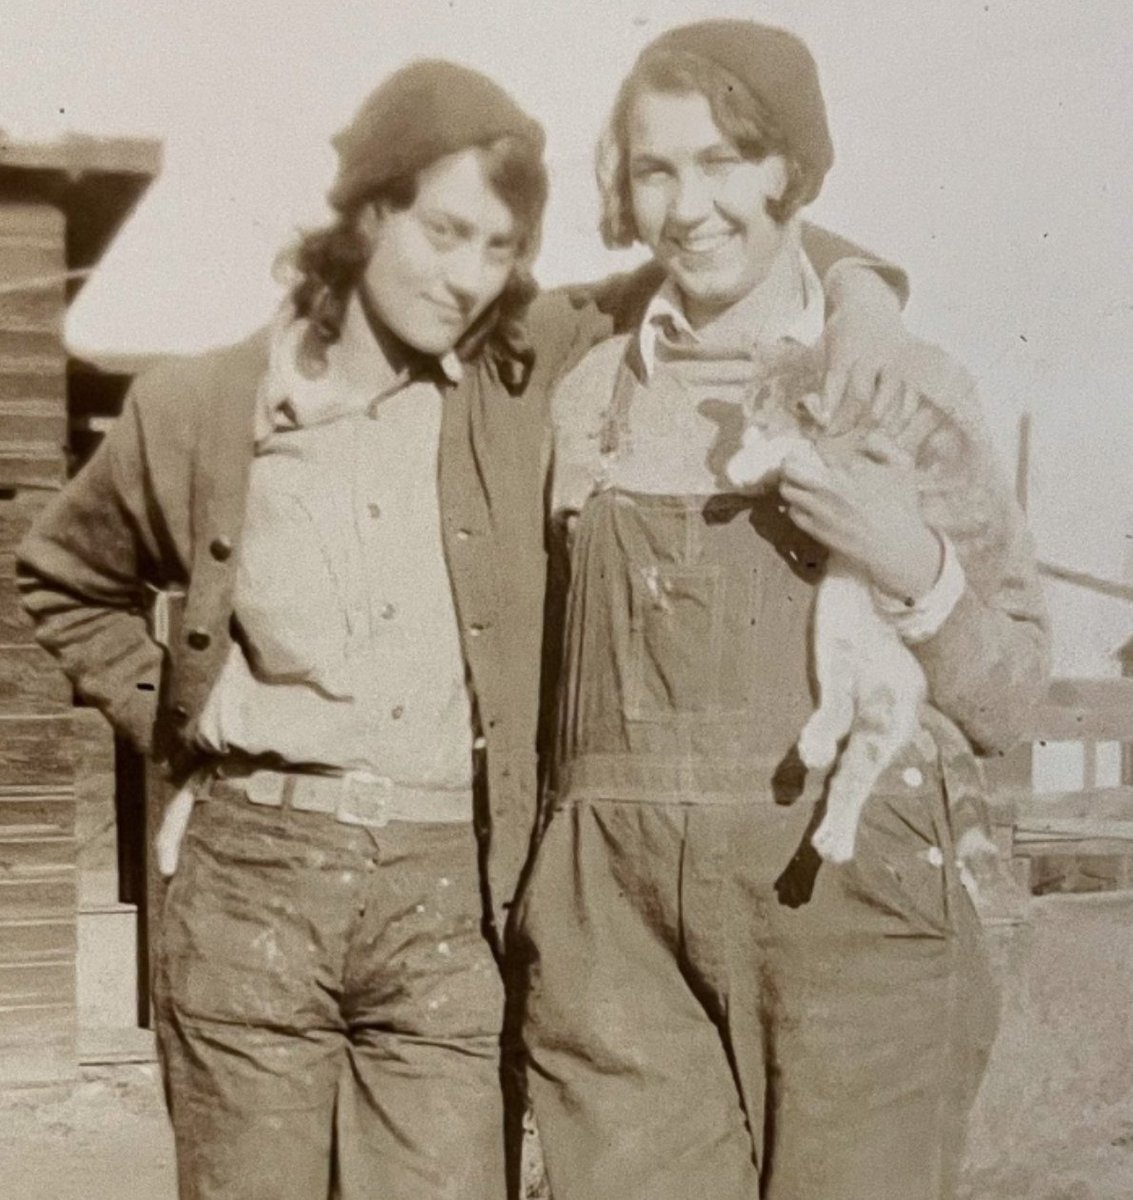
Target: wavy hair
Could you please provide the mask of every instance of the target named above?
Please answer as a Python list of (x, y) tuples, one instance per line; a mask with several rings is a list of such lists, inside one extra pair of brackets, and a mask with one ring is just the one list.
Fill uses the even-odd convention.
[[(366, 206), (404, 212), (416, 199), (419, 173), (395, 178), (338, 215), (331, 224), (302, 232), (294, 244), (283, 251), (276, 263), (276, 276), (290, 285), (289, 297), (296, 317), (307, 319), (308, 325), (300, 352), (302, 365), (317, 372), (325, 365), (327, 348), (339, 340), (349, 300), (360, 284), (371, 256), (371, 244), (359, 220)], [(539, 152), (528, 140), (508, 135), (488, 143), (471, 147), (477, 151), (486, 183), (511, 212), (519, 228), (518, 260), (500, 295), (457, 344), (457, 353), (466, 360), (475, 356), (491, 344), (521, 359), (527, 354), (522, 318), (538, 290), (530, 269), (538, 251), (548, 188), (546, 171)]]
[(632, 106), (641, 94), (652, 91), (678, 95), (697, 94), (705, 96), (717, 126), (735, 145), (743, 157), (758, 162), (773, 154), (784, 157), (788, 180), (780, 198), (767, 200), (767, 211), (774, 220), (783, 224), (801, 207), (810, 182), (806, 168), (792, 152), (787, 140), (771, 113), (739, 78), (710, 60), (686, 51), (645, 51), (623, 82), (597, 147), (596, 172), (601, 201), (600, 234), (609, 248), (625, 248), (639, 239), (633, 213), (628, 154), (628, 122)]

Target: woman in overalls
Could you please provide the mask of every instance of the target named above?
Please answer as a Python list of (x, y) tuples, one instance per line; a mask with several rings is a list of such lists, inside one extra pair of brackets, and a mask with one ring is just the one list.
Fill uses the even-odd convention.
[[(644, 241), (668, 274), (635, 333), (592, 350), (557, 393), (553, 508), (572, 533), (552, 810), (516, 922), (530, 964), (525, 1029), (531, 1091), (555, 1200), (939, 1200), (952, 1195), (965, 1122), (995, 1030), (994, 998), (977, 920), (956, 860), (956, 819), (979, 787), (971, 746), (988, 752), (1009, 743), (1045, 679), (1046, 625), (1026, 535), (975, 428), (970, 512), (945, 533), (921, 517), (917, 475), (894, 450), (845, 468), (787, 469), (777, 493), (744, 495), (725, 480), (726, 451), (775, 348), (814, 341), (823, 330), (823, 290), (799, 253), (797, 212), (816, 195), (833, 157), (814, 65), (805, 47), (787, 33), (739, 21), (697, 24), (667, 33), (644, 50), (617, 99), (603, 159), (608, 242)], [(922, 664), (930, 694), (917, 738), (884, 773), (865, 810), (851, 863), (823, 864), (811, 844), (826, 782), (793, 768), (791, 750), (816, 701), (811, 650), (813, 599), (830, 549), (858, 566)], [(972, 409), (964, 375), (926, 350), (925, 389), (958, 414)]]

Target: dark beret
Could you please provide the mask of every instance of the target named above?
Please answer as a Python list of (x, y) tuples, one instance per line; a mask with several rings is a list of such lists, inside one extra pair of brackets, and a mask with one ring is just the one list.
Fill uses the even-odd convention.
[(809, 182), (800, 203), (809, 203), (818, 193), (834, 156), (816, 64), (804, 43), (788, 31), (743, 20), (711, 20), (669, 30), (647, 46), (638, 60), (642, 66), (653, 55), (670, 53), (689, 54), (708, 61), (734, 77), (754, 96), (760, 107), (766, 111), (784, 137), (787, 152), (801, 164)]
[(545, 143), (542, 127), (519, 107), (506, 92), (480, 72), (446, 61), (421, 59), (397, 71), (376, 88), (363, 103), (350, 124), (332, 140), (340, 161), (337, 176), (327, 198), (339, 212), (358, 205), (397, 177), (415, 174), (443, 156), (508, 135), (528, 141), (539, 154)]

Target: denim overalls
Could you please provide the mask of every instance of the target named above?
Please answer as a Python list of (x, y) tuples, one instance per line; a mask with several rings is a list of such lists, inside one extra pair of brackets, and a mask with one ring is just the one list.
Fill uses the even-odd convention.
[[(855, 860), (842, 867), (821, 863), (808, 840), (820, 817), (825, 780), (809, 778), (790, 750), (814, 704), (810, 622), (825, 552), (791, 523), (776, 495), (646, 493), (619, 488), (615, 476), (583, 503), (573, 535), (552, 811), (517, 917), (518, 942), (530, 966), (525, 1028), (531, 1090), (555, 1200), (938, 1200), (951, 1194), (966, 1115), (979, 1081), (994, 1029), (992, 991), (975, 914), (959, 882), (936, 749), (925, 735), (886, 771), (865, 810)], [(682, 382), (663, 370), (645, 387), (624, 365), (604, 440), (616, 452), (619, 408), (653, 401)]]

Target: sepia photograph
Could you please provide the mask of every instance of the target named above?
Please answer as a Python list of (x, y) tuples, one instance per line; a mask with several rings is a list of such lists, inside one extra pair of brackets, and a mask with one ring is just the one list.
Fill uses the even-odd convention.
[(241, 0), (0, 0), (0, 1196), (21, 1200), (1129, 1200), (1133, 1187), (1133, 13), (1126, 0), (747, 0)]

